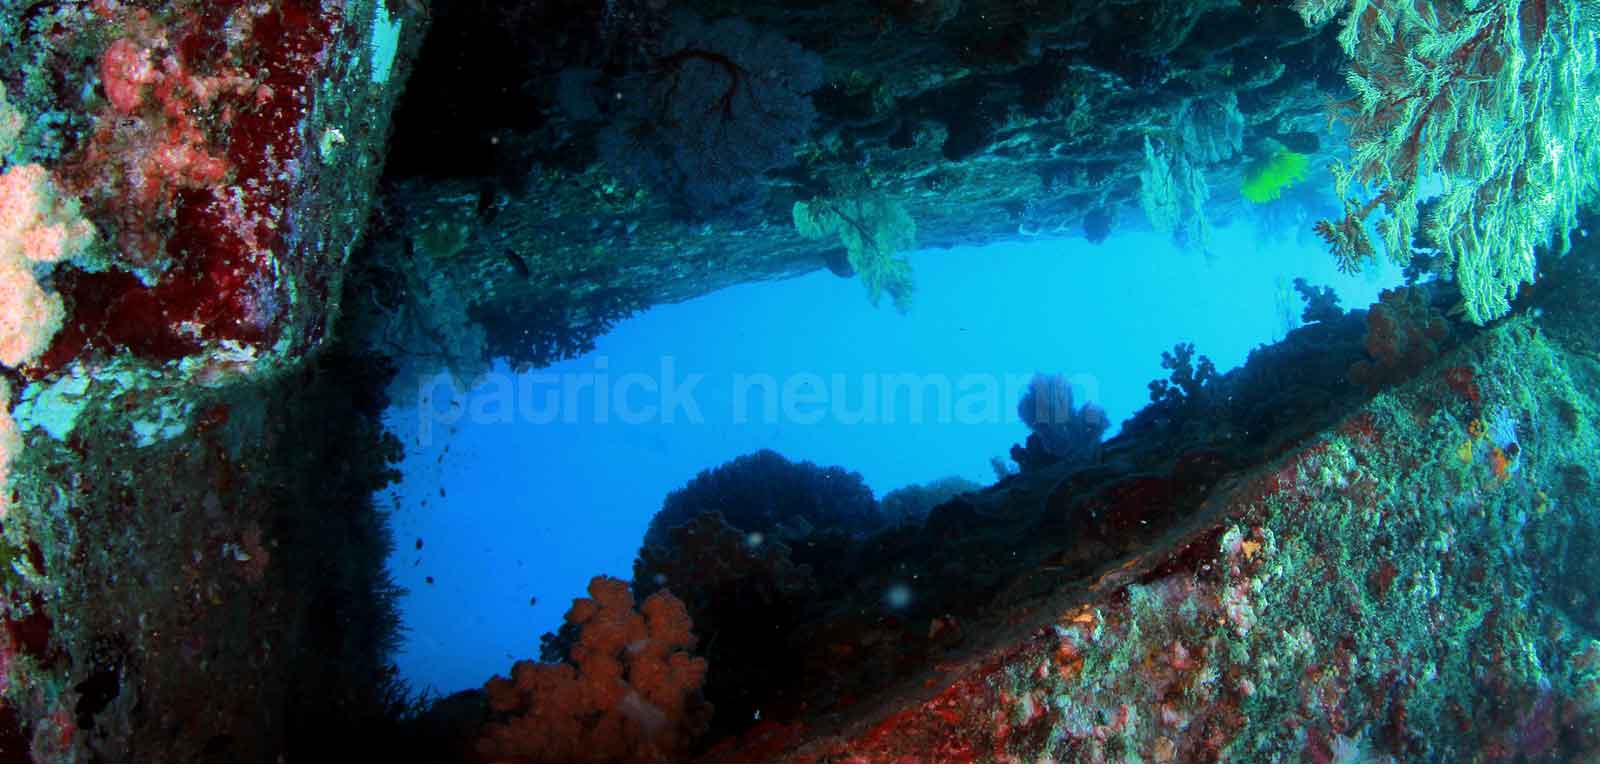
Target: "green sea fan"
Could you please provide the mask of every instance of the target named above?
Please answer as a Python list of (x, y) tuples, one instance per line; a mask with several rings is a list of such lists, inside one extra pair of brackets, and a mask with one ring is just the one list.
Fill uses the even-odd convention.
[[(1356, 0), (1298, 0), (1296, 7), (1308, 24), (1317, 25), (1343, 14), (1339, 43), (1351, 61), (1346, 76), (1354, 97), (1335, 106), (1334, 115), (1349, 126), (1351, 164), (1333, 174), (1338, 198), (1348, 201), (1343, 222), (1320, 221), (1318, 231), (1345, 264), (1355, 264), (1375, 253), (1364, 220), (1380, 202), (1386, 215), (1374, 225), (1391, 260), (1410, 262), (1414, 237), (1420, 231), (1438, 252), (1425, 267), (1455, 278), (1463, 296), (1458, 311), (1479, 325), (1507, 314), (1521, 286), (1537, 277), (1536, 254), (1541, 248), (1566, 253), (1579, 211), (1600, 198), (1600, 136), (1592, 128), (1600, 119), (1600, 4), (1592, 0), (1443, 0), (1422, 4)], [(1376, 191), (1364, 204), (1349, 193), (1351, 182)], [(1442, 190), (1424, 193), (1435, 182)]]
[(792, 215), (796, 229), (802, 236), (813, 239), (837, 235), (846, 250), (849, 262), (868, 289), (870, 301), (876, 308), (885, 292), (889, 294), (896, 309), (903, 313), (908, 312), (914, 287), (909, 262), (899, 254), (914, 247), (916, 229), (914, 220), (899, 203), (880, 197), (859, 197), (850, 199), (801, 201), (794, 204)]

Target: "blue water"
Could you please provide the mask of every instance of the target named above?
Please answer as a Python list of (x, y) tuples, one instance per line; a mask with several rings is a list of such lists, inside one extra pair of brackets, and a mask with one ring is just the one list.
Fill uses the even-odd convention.
[[(593, 574), (628, 576), (645, 527), (665, 495), (701, 471), (758, 449), (858, 471), (879, 497), (901, 486), (955, 474), (986, 484), (995, 479), (990, 461), (1026, 437), (1011, 394), (987, 415), (942, 415), (933, 390), (915, 414), (908, 395), (898, 396), (892, 420), (881, 396), (883, 379), (909, 373), (924, 382), (949, 382), (955, 401), (964, 382), (1024, 383), (1034, 371), (1064, 372), (1118, 424), (1147, 402), (1147, 382), (1162, 375), (1160, 353), (1188, 340), (1224, 370), (1240, 364), (1253, 346), (1281, 338), (1303, 304), (1287, 287), (1294, 276), (1335, 287), (1347, 308), (1370, 305), (1381, 288), (1401, 282), (1393, 267), (1358, 277), (1340, 276), (1320, 243), (1263, 242), (1252, 227), (1219, 230), (1207, 257), (1178, 250), (1149, 232), (1120, 234), (1097, 246), (1080, 239), (915, 253), (916, 307), (906, 316), (867, 304), (862, 284), (821, 271), (791, 280), (738, 286), (682, 304), (657, 307), (617, 326), (590, 355), (545, 370), (575, 384), (605, 381), (608, 404), (598, 405), (591, 385), (557, 406), (570, 411), (546, 420), (539, 412), (558, 387), (532, 383), (533, 400), (517, 397), (515, 376), (503, 368), (453, 408), (442, 389), (433, 403), (390, 411), (388, 423), (407, 445), (403, 484), (382, 497), (395, 503), (393, 573), (409, 594), (400, 602), (408, 633), (396, 662), (413, 687), (444, 694), (479, 685), (516, 659), (537, 658), (539, 634), (552, 630)], [(642, 385), (661, 384), (664, 365), (694, 399), (671, 409)], [(763, 375), (780, 386), (778, 414), (764, 414)], [(866, 374), (875, 378), (879, 415), (865, 418)], [(630, 374), (629, 398), (617, 403), (618, 386)], [(783, 411), (782, 384), (793, 387), (791, 409)]]

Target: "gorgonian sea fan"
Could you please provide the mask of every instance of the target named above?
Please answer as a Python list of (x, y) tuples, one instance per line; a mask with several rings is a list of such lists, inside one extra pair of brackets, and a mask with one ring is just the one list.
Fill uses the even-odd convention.
[(689, 19), (678, 22), (662, 41), (649, 70), (626, 77), (615, 93), (621, 109), (599, 136), (599, 153), (609, 168), (620, 176), (670, 195), (696, 215), (704, 216), (753, 202), (760, 195), (759, 177), (768, 170), (792, 163), (794, 147), (808, 135), (816, 115), (809, 95), (822, 84), (822, 59), (772, 31), (759, 29), (742, 20), (729, 18), (710, 23)]

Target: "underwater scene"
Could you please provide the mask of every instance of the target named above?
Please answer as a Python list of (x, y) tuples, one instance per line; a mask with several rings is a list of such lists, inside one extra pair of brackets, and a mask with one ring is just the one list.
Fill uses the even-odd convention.
[(0, 760), (54, 762), (1600, 762), (1600, 241), (1600, 0), (750, 0), (0, 0), (0, 724)]

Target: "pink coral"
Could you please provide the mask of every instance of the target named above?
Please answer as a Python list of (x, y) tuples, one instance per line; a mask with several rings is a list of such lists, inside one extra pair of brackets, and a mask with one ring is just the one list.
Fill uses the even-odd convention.
[(41, 165), (13, 167), (0, 177), (0, 248), (19, 255), (31, 262), (54, 262), (73, 255), (86, 246), (93, 235), (92, 227), (78, 216), (74, 205), (57, 197), (48, 173)]
[(482, 732), (475, 748), (483, 759), (517, 761), (660, 761), (679, 757), (709, 724), (710, 708), (699, 696), (706, 675), (706, 662), (689, 654), (696, 641), (685, 605), (668, 591), (659, 591), (643, 602), (638, 613), (626, 582), (598, 576), (588, 586), (589, 597), (576, 599), (565, 618), (582, 629), (570, 655), (572, 663), (548, 664), (520, 661), (512, 667), (511, 678), (493, 677), (484, 687), (495, 720)]
[(96, 128), (83, 157), (75, 163), (74, 183), (81, 192), (102, 200), (118, 200), (115, 210), (123, 259), (137, 268), (163, 265), (166, 259), (166, 229), (176, 214), (179, 193), (188, 190), (219, 189), (234, 170), (216, 139), (235, 118), (231, 105), (219, 103), (219, 96), (241, 95), (261, 101), (270, 95), (270, 90), (226, 64), (209, 62), (209, 72), (201, 74), (183, 53), (185, 46), (174, 44), (172, 31), (144, 14), (124, 20), (130, 34), (112, 42), (101, 55), (99, 71), (109, 106), (97, 117)]
[(61, 325), (64, 311), (59, 298), (45, 291), (33, 277), (30, 267), (24, 263), (8, 260), (0, 263), (0, 363), (15, 367), (41, 354)]
[(130, 114), (139, 108), (144, 98), (143, 89), (157, 80), (157, 71), (150, 61), (151, 51), (130, 39), (124, 38), (112, 43), (103, 54), (101, 62), (101, 77), (108, 98), (116, 109), (125, 114)]
[(36, 278), (39, 267), (79, 254), (94, 237), (90, 224), (77, 216), (75, 206), (58, 198), (47, 171), (40, 165), (13, 167), (0, 176), (0, 363), (16, 368), (41, 354), (61, 325), (65, 310), (60, 297), (42, 287)]

